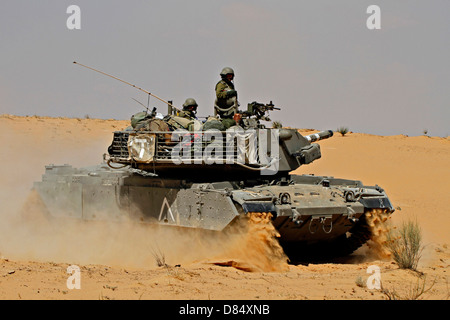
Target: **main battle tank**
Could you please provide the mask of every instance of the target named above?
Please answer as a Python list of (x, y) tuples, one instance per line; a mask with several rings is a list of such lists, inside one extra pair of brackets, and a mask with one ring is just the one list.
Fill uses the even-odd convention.
[(234, 118), (235, 125), (225, 130), (220, 125), (219, 119), (210, 119), (203, 123), (193, 119), (187, 123), (170, 108), (164, 118), (154, 112), (145, 112), (139, 123), (133, 116), (131, 126), (125, 130), (113, 132), (113, 140), (104, 157), (104, 162), (97, 166), (77, 169), (69, 165), (47, 165), (41, 181), (34, 183), (34, 188), (40, 196), (51, 216), (67, 216), (87, 220), (106, 219), (111, 220), (132, 219), (144, 223), (154, 223), (168, 226), (210, 230), (220, 232), (227, 230), (241, 217), (255, 213), (270, 215), (272, 223), (279, 233), (279, 242), (289, 256), (340, 256), (350, 254), (373, 236), (368, 220), (371, 213), (378, 212), (388, 217), (394, 210), (384, 190), (378, 186), (366, 186), (360, 181), (321, 176), (291, 174), (297, 169), (321, 158), (319, 141), (334, 136), (331, 130), (303, 136), (297, 129), (275, 128), (266, 128), (261, 122), (268, 119), (267, 112), (277, 109), (271, 104), (252, 102)]

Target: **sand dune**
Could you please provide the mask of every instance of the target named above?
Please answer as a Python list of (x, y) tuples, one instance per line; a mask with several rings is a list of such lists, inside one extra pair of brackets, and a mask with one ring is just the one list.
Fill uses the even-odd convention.
[[(109, 224), (100, 232), (94, 227), (81, 224), (74, 232), (68, 225), (53, 226), (40, 221), (37, 215), (29, 226), (17, 217), (30, 194), (33, 181), (40, 180), (45, 165), (69, 163), (76, 167), (98, 164), (112, 140), (112, 131), (123, 129), (129, 125), (129, 121), (38, 117), (20, 117), (9, 115), (0, 115), (0, 148), (2, 156), (0, 191), (1, 215), (0, 234), (0, 299), (260, 299), (388, 299), (387, 295), (376, 289), (370, 289), (360, 284), (368, 279), (367, 269), (374, 264), (380, 268), (382, 283), (385, 288), (394, 289), (404, 297), (408, 296), (411, 286), (417, 283), (418, 273), (399, 269), (393, 261), (371, 254), (369, 248), (364, 247), (348, 258), (323, 264), (312, 263), (299, 265), (291, 264), (273, 271), (248, 270), (223, 261), (213, 260), (214, 243), (202, 243), (201, 238), (194, 235), (170, 235), (178, 241), (164, 241), (160, 230), (139, 229)], [(433, 287), (421, 298), (430, 299), (448, 299), (450, 295), (448, 283), (450, 260), (450, 236), (448, 232), (450, 217), (447, 203), (450, 175), (450, 138), (419, 136), (378, 136), (360, 133), (348, 133), (345, 137), (337, 134), (330, 139), (321, 141), (322, 159), (299, 169), (294, 173), (323, 175), (360, 180), (369, 186), (377, 184), (386, 190), (396, 210), (391, 221), (395, 225), (412, 218), (416, 219), (422, 228), (426, 247), (419, 265), (420, 280)], [(67, 289), (67, 266), (77, 264), (81, 267), (82, 289)], [(166, 266), (157, 267), (154, 257), (157, 252), (164, 253)], [(67, 243), (54, 240), (64, 238)]]

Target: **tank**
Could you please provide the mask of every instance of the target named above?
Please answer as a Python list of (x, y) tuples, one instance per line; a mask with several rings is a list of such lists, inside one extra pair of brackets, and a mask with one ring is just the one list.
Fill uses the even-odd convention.
[(34, 182), (34, 186), (50, 216), (93, 220), (104, 219), (111, 220), (132, 219), (141, 223), (154, 223), (170, 227), (200, 229), (225, 233), (240, 218), (255, 214), (270, 216), (270, 222), (279, 234), (279, 242), (289, 257), (332, 257), (349, 255), (374, 236), (370, 218), (379, 214), (383, 220), (393, 213), (394, 209), (385, 191), (379, 186), (366, 186), (360, 181), (327, 176), (297, 175), (292, 172), (321, 158), (320, 140), (332, 138), (334, 132), (329, 130), (303, 136), (296, 128), (267, 128), (262, 121), (269, 121), (268, 112), (278, 109), (271, 102), (267, 104), (252, 102), (247, 105), (247, 110), (238, 112), (232, 120), (234, 124), (225, 130), (220, 119), (212, 117), (205, 121), (178, 117), (170, 105), (166, 116), (161, 116), (155, 110), (134, 115), (131, 120), (131, 126), (122, 131), (113, 132), (112, 142), (99, 165), (83, 168), (74, 168), (70, 165), (47, 165), (41, 181)]

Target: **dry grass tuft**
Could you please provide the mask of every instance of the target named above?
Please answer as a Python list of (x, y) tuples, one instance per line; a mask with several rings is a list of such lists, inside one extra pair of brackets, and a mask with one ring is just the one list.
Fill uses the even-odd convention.
[(340, 133), (341, 133), (342, 136), (346, 136), (344, 135), (347, 134), (349, 131), (350, 130), (346, 127), (339, 127), (336, 131)]
[(386, 246), (391, 253), (394, 260), (401, 269), (407, 269), (416, 270), (423, 250), (422, 239), (422, 231), (416, 220), (411, 222), (411, 221), (404, 222), (402, 226), (398, 229), (390, 231), (387, 236)]

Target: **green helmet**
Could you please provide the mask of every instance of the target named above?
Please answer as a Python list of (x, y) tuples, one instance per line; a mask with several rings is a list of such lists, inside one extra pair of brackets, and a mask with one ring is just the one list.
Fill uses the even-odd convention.
[(229, 67), (224, 67), (226, 68), (223, 68), (220, 74), (222, 77), (228, 74), (232, 74), (234, 77), (234, 71), (233, 69)]
[(184, 110), (190, 108), (188, 107), (193, 107), (197, 108), (198, 106), (198, 105), (195, 99), (191, 98), (188, 98), (183, 105), (183, 108)]

